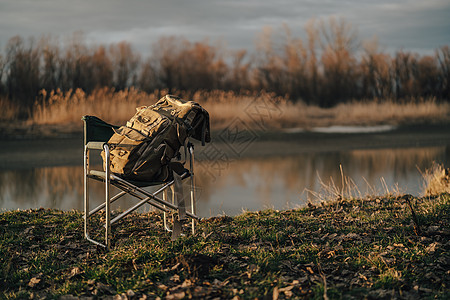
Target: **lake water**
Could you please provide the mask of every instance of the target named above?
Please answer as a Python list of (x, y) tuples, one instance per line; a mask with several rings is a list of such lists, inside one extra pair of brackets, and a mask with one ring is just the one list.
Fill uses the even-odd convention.
[[(227, 160), (210, 160), (206, 154), (200, 155), (196, 165), (197, 211), (201, 217), (221, 215), (236, 215), (245, 210), (255, 211), (270, 208), (281, 210), (303, 206), (308, 201), (319, 201), (323, 198), (328, 199), (336, 196), (336, 192), (342, 189), (342, 173), (346, 179), (344, 183), (345, 191), (355, 196), (378, 195), (390, 192), (408, 193), (419, 196), (424, 188), (424, 181), (421, 172), (432, 166), (434, 162), (448, 165), (450, 161), (449, 140), (433, 143), (429, 142), (390, 148), (383, 144), (379, 147), (365, 147), (376, 135), (354, 147), (362, 149), (352, 149), (351, 140), (347, 140), (342, 143), (346, 147), (328, 147), (326, 143), (322, 146), (301, 148), (299, 144), (305, 144), (305, 140), (275, 142), (280, 148), (267, 146), (263, 141), (253, 141), (251, 146), (233, 156), (227, 156)], [(78, 160), (47, 167), (38, 164), (26, 163), (20, 168), (11, 168), (6, 165), (0, 170), (0, 207), (4, 210), (36, 208), (42, 207), (66, 210), (83, 210), (83, 174), (81, 150), (75, 154)], [(91, 199), (101, 199), (103, 190), (102, 185), (93, 183)], [(125, 202), (114, 204), (114, 209), (123, 207), (123, 203), (129, 203), (131, 199), (124, 199)], [(306, 139), (314, 145), (315, 139)]]

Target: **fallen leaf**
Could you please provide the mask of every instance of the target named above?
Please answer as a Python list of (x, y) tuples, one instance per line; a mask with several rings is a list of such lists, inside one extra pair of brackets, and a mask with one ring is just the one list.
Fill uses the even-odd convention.
[(185, 293), (186, 292), (182, 291), (181, 292), (170, 294), (166, 296), (166, 299), (170, 300), (173, 299), (183, 299), (185, 297)]
[(35, 227), (36, 226), (32, 226), (27, 228), (26, 228), (23, 233), (23, 234), (28, 235), (30, 235), (34, 229)]
[(191, 280), (187, 279), (182, 283), (181, 287), (183, 288), (190, 287), (192, 284)]
[(34, 287), (41, 282), (41, 279), (36, 277), (32, 277), (34, 278), (31, 278), (28, 284), (28, 286), (33, 288)]
[(279, 292), (286, 292), (291, 290), (295, 287), (292, 285), (290, 286), (289, 286), (282, 288), (279, 289)]
[(367, 281), (368, 280), (366, 276), (362, 274), (359, 274), (359, 278), (364, 280)]
[(70, 277), (73, 277), (78, 275), (81, 274), (81, 269), (79, 267), (75, 267), (71, 270)]
[(98, 292), (99, 292), (107, 294), (115, 294), (116, 292), (114, 288), (105, 284), (101, 283), (97, 283), (97, 287), (96, 285)]
[(274, 300), (278, 300), (279, 296), (279, 292), (278, 287), (275, 287), (273, 291), (272, 298)]
[(435, 252), (437, 244), (437, 242), (433, 242), (435, 243), (431, 243), (426, 249), (426, 252), (431, 253)]

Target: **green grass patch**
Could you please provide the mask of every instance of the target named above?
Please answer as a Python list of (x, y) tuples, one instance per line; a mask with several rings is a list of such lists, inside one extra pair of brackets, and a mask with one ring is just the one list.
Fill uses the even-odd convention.
[(441, 194), (436, 196), (410, 199), (417, 219), (413, 220), (411, 208), (404, 197), (393, 197), (341, 200), (295, 210), (250, 212), (234, 217), (214, 217), (198, 222), (196, 235), (187, 235), (174, 242), (170, 241), (170, 234), (163, 231), (161, 216), (156, 213), (132, 214), (113, 227), (113, 244), (109, 252), (86, 241), (83, 237), (83, 221), (81, 212), (65, 212), (50, 210), (9, 211), (0, 213), (0, 297), (6, 299), (38, 297), (57, 298), (64, 294), (79, 297), (100, 297), (126, 293), (131, 299), (163, 297), (176, 298), (214, 298), (231, 299), (237, 297), (244, 299), (264, 298), (281, 299), (287, 298), (338, 299), (369, 297), (378, 299), (389, 298), (445, 298), (449, 296), (450, 228), (450, 194)]

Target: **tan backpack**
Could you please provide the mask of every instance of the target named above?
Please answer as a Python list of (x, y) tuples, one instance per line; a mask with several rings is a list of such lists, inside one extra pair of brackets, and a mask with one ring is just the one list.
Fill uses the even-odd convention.
[(167, 180), (171, 175), (170, 163), (174, 157), (180, 156), (180, 148), (186, 145), (189, 137), (202, 141), (202, 145), (210, 141), (209, 113), (194, 101), (185, 101), (178, 97), (171, 95), (166, 95), (153, 105), (138, 107), (135, 115), (123, 126), (116, 130), (108, 142), (111, 146), (110, 155), (110, 168), (112, 172), (128, 179), (140, 181), (161, 182)]

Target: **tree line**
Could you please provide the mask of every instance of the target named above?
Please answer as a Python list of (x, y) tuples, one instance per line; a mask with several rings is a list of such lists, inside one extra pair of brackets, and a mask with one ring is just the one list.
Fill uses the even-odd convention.
[(30, 109), (42, 89), (67, 91), (81, 88), (88, 94), (99, 88), (107, 87), (122, 90), (132, 87), (148, 92), (159, 90), (194, 92), (200, 90), (219, 90), (241, 92), (256, 92), (262, 90), (297, 101), (327, 107), (349, 100), (384, 99), (408, 101), (431, 97), (448, 102), (450, 93), (450, 49), (448, 44), (436, 49), (434, 55), (421, 55), (401, 50), (392, 55), (382, 51), (375, 40), (361, 42), (352, 26), (344, 20), (330, 19), (328, 21), (312, 20), (305, 27), (306, 38), (295, 37), (287, 25), (278, 30), (264, 28), (258, 37), (255, 51), (251, 53), (245, 49), (229, 51), (223, 46), (207, 42), (192, 42), (180, 37), (163, 37), (151, 45), (151, 55), (144, 57), (132, 48), (131, 44), (124, 42), (108, 45), (88, 45), (81, 34), (76, 34), (66, 43), (47, 37), (26, 40), (19, 36), (11, 38), (0, 56), (0, 97)]

